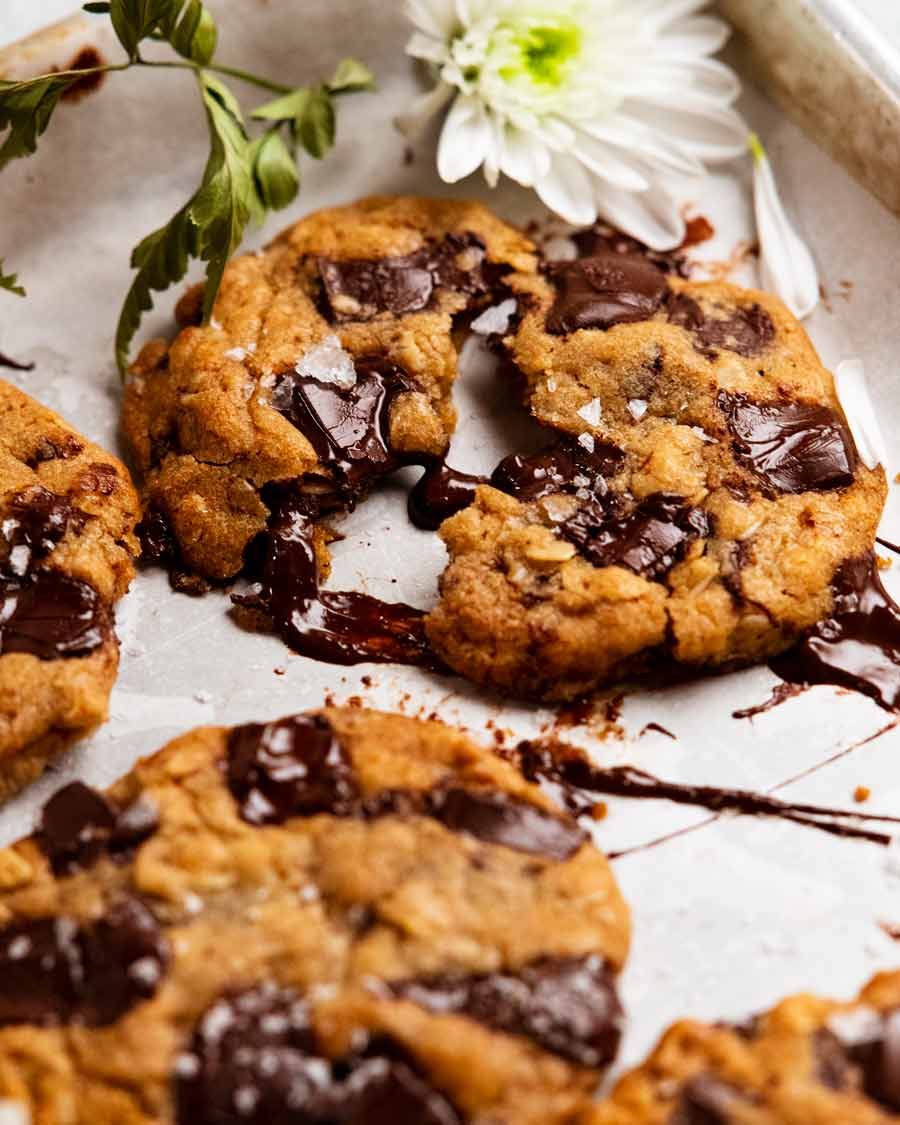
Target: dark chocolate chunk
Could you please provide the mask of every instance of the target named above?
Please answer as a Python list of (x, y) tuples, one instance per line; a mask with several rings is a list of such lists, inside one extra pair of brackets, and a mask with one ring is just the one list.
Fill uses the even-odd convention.
[(663, 273), (687, 277), (688, 273), (688, 265), (686, 257), (680, 250), (665, 252), (654, 251), (644, 243), (599, 221), (594, 226), (577, 232), (572, 236), (580, 258), (588, 258), (609, 253), (641, 256)]
[(296, 715), (266, 725), (252, 724), (234, 728), (229, 735), (227, 769), (229, 786), (244, 819), (256, 825), (283, 821), (293, 816), (309, 816), (322, 813), (338, 816), (352, 815), (357, 806), (358, 792), (350, 760), (327, 720), (321, 716)]
[(335, 1061), (318, 1053), (308, 1006), (296, 992), (268, 983), (225, 995), (209, 1008), (196, 1029), (189, 1049), (178, 1057), (175, 1070), (177, 1121), (182, 1125), (384, 1125), (460, 1125), (460, 1117), (447, 1098), (429, 1084), (406, 1049), (386, 1037), (364, 1038), (366, 1045), (349, 1056)]
[(553, 445), (529, 455), (516, 454), (507, 457), (498, 464), (490, 479), (492, 486), (524, 501), (535, 500), (552, 493), (585, 490), (592, 495), (604, 494), (607, 490), (606, 479), (616, 474), (624, 459), (624, 454), (615, 446), (595, 440), (591, 452), (574, 439), (564, 438)]
[(540, 959), (515, 972), (474, 975), (454, 974), (393, 983), (390, 991), (434, 1012), (463, 1014), (492, 1029), (528, 1038), (539, 1046), (580, 1065), (598, 1068), (607, 1066), (615, 1058), (622, 1032), (623, 1014), (617, 995), (612, 971), (600, 957), (593, 955), (582, 957)]
[[(826, 1073), (821, 1077), (825, 1084), (837, 1089), (862, 1088), (865, 1094), (890, 1111), (900, 1110), (900, 1007), (883, 1012), (872, 1012), (868, 1025), (863, 1025), (850, 1036), (844, 1031), (840, 1021), (833, 1021), (831, 1029), (817, 1033), (814, 1046), (820, 1073), (825, 1058)], [(842, 1063), (839, 1058), (841, 1051), (845, 1057)]]
[(138, 524), (135, 530), (141, 546), (141, 564), (167, 569), (170, 586), (174, 591), (193, 596), (202, 595), (211, 589), (211, 583), (200, 575), (192, 572), (186, 567), (179, 544), (165, 515), (157, 509), (151, 509)]
[(28, 653), (44, 660), (86, 655), (101, 645), (111, 630), (110, 608), (91, 585), (47, 566), (46, 561), (67, 532), (80, 530), (87, 518), (60, 497), (39, 486), (14, 498), (0, 526), (0, 654), (12, 652)]
[(559, 533), (575, 546), (583, 557), (596, 566), (622, 565), (649, 579), (662, 580), (675, 563), (682, 559), (690, 542), (710, 535), (709, 517), (702, 509), (688, 506), (682, 497), (658, 492), (630, 507), (619, 497), (595, 498), (582, 505), (574, 514), (558, 526)]
[(719, 317), (706, 314), (698, 302), (685, 293), (672, 293), (667, 303), (669, 321), (692, 332), (697, 350), (713, 358), (720, 349), (730, 350), (748, 358), (759, 355), (767, 349), (775, 339), (775, 328), (769, 314), (757, 304), (747, 306), (717, 307), (724, 315)]
[(593, 257), (552, 265), (548, 270), (557, 288), (557, 295), (547, 317), (546, 328), (549, 333), (560, 335), (583, 329), (606, 329), (619, 324), (648, 320), (661, 308), (668, 289), (666, 279), (659, 269), (642, 256), (605, 252)]
[(687, 1082), (667, 1125), (730, 1125), (734, 1120), (731, 1112), (734, 1107), (749, 1100), (745, 1095), (734, 1087), (710, 1075), (702, 1074)]
[(159, 823), (157, 811), (147, 799), (140, 798), (122, 810), (115, 809), (102, 794), (78, 780), (57, 791), (45, 804), (36, 838), (47, 857), (55, 874), (64, 875), (89, 866), (104, 854), (123, 859), (156, 831)]
[(85, 925), (65, 916), (16, 922), (0, 929), (0, 1026), (22, 1024), (57, 1026), (75, 1023), (95, 1027), (110, 1025), (139, 1003), (154, 996), (170, 960), (169, 947), (151, 911), (137, 899), (125, 898), (113, 904), (102, 918)]
[(828, 407), (817, 403), (791, 402), (758, 403), (741, 394), (730, 394), (721, 390), (717, 397), (717, 405), (726, 417), (736, 459), (754, 473), (766, 485), (779, 492), (796, 493), (811, 490), (821, 491), (845, 487), (853, 482), (857, 459), (853, 440), (843, 420)]
[(821, 1083), (831, 1089), (840, 1090), (853, 1089), (856, 1085), (858, 1072), (851, 1062), (846, 1050), (837, 1036), (827, 1028), (820, 1028), (814, 1032), (811, 1038), (811, 1044), (816, 1076)]
[(487, 483), (487, 478), (462, 472), (449, 467), (442, 458), (429, 466), (408, 495), (407, 509), (410, 520), (414, 526), (426, 530), (436, 530), (443, 521), (472, 503), (478, 485)]
[(410, 255), (391, 257), (378, 260), (319, 258), (318, 266), (331, 318), (336, 322), (368, 320), (383, 313), (399, 316), (420, 311), (428, 307), (437, 288), (448, 288), (470, 296), (482, 295), (490, 291), (491, 285), (484, 262), (485, 244), (474, 234), (448, 235), (442, 242), (430, 242)]
[(873, 554), (869, 554), (842, 564), (833, 581), (834, 604), (830, 616), (812, 627), (792, 648), (770, 660), (770, 667), (787, 682), (800, 685), (827, 684), (848, 688), (869, 696), (888, 711), (900, 710), (900, 610), (882, 585)]

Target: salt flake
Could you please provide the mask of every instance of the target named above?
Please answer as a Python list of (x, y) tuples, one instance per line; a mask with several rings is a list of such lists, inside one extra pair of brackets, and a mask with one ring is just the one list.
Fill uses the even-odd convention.
[(577, 414), (592, 426), (599, 426), (602, 415), (602, 405), (599, 398), (594, 398), (577, 410)]
[(472, 321), (471, 326), (472, 330), (481, 335), (505, 334), (508, 330), (510, 321), (517, 308), (517, 302), (514, 298), (510, 298), (488, 308)]
[(329, 335), (311, 348), (295, 363), (295, 371), (300, 376), (313, 379), (321, 383), (329, 383), (344, 388), (352, 387), (356, 382), (356, 372), (352, 356), (342, 348), (339, 338), (335, 335)]
[(648, 404), (646, 400), (639, 399), (635, 398), (628, 401), (627, 408), (635, 421), (639, 421), (646, 413)]

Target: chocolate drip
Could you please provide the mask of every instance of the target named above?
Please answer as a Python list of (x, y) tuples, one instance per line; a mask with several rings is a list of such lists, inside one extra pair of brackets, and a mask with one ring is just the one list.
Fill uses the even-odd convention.
[(346, 1058), (331, 1060), (318, 1052), (310, 1012), (304, 1000), (296, 992), (267, 983), (223, 996), (207, 1010), (194, 1033), (189, 1049), (178, 1057), (175, 1070), (177, 1121), (182, 1125), (223, 1125), (235, 1121), (254, 1125), (461, 1125), (461, 1118), (448, 1099), (430, 1085), (405, 1047), (383, 1035), (373, 1039), (360, 1032), (364, 1045)]
[(479, 485), (488, 483), (487, 478), (462, 472), (454, 469), (441, 459), (428, 466), (422, 476), (409, 493), (407, 505), (408, 516), (413, 525), (424, 530), (437, 530), (443, 521), (469, 505), (472, 501)]
[(146, 798), (140, 797), (125, 809), (117, 809), (99, 792), (79, 781), (75, 781), (57, 791), (44, 806), (36, 839), (56, 875), (61, 876), (89, 867), (105, 854), (117, 859), (128, 858), (136, 848), (157, 830), (159, 823), (158, 811)]
[(668, 301), (668, 318), (670, 322), (693, 332), (696, 350), (712, 358), (722, 349), (733, 351), (747, 358), (755, 357), (765, 351), (775, 339), (775, 327), (768, 313), (759, 305), (719, 307), (726, 315), (719, 317), (708, 315), (696, 300), (684, 293), (672, 293)]
[(830, 617), (814, 625), (794, 647), (770, 660), (771, 669), (789, 683), (799, 685), (828, 684), (852, 689), (873, 698), (880, 706), (891, 711), (900, 710), (900, 610), (882, 585), (873, 554), (869, 553), (840, 566), (833, 583), (834, 604)]
[(446, 288), (470, 297), (487, 294), (492, 288), (491, 269), (485, 264), (485, 245), (477, 235), (467, 233), (447, 235), (441, 242), (429, 242), (411, 255), (391, 257), (378, 260), (319, 258), (318, 267), (331, 319), (339, 323), (347, 321), (365, 321), (384, 313), (400, 316), (427, 309), (437, 288)]
[(85, 924), (64, 916), (16, 922), (0, 929), (0, 1026), (22, 1024), (46, 1026), (81, 1024), (100, 1028), (116, 1021), (137, 1004), (153, 996), (169, 963), (169, 947), (151, 912), (136, 898), (119, 899), (98, 921)]
[(587, 449), (574, 439), (563, 438), (554, 444), (530, 455), (515, 454), (504, 458), (495, 469), (490, 479), (492, 486), (523, 501), (535, 500), (549, 494), (558, 492), (575, 493), (582, 491), (593, 496), (604, 494), (607, 489), (606, 478), (616, 475), (624, 459), (624, 454), (615, 446), (595, 440), (592, 451)]
[(390, 662), (417, 665), (436, 670), (440, 665), (429, 649), (424, 628), (424, 612), (403, 603), (389, 603), (363, 593), (322, 591), (314, 543), (315, 502), (297, 490), (285, 489), (273, 502), (267, 528), (250, 547), (246, 572), (259, 583), (252, 593), (231, 596), (235, 605), (269, 618), (275, 630), (292, 649), (313, 659), (343, 665), (365, 662)]
[(26, 363), (20, 362), (0, 352), (0, 367), (6, 368), (18, 371), (29, 371), (33, 370), (35, 366), (34, 362)]
[(668, 1125), (730, 1125), (734, 1120), (731, 1111), (737, 1104), (745, 1103), (749, 1100), (741, 1091), (711, 1075), (702, 1074), (690, 1080), (684, 1087), (677, 1104), (669, 1120)]
[(507, 794), (489, 789), (469, 789), (447, 783), (432, 790), (385, 790), (367, 798), (360, 794), (351, 760), (325, 717), (297, 715), (264, 725), (254, 724), (234, 728), (229, 735), (227, 769), (229, 787), (245, 820), (256, 825), (285, 822), (289, 817), (321, 814), (372, 819), (387, 815), (432, 817), (453, 831), (465, 832), (481, 840), (560, 860), (568, 858), (584, 844), (585, 834), (573, 821)]
[(69, 529), (78, 532), (87, 517), (74, 509), (62, 498), (39, 486), (14, 498), (9, 506), (0, 531), (0, 654), (15, 652), (31, 654), (45, 661), (86, 655), (102, 645), (111, 630), (110, 608), (92, 586), (44, 564)]
[(797, 402), (756, 402), (743, 395), (719, 391), (716, 404), (726, 416), (736, 459), (758, 477), (764, 484), (778, 492), (796, 493), (812, 490), (822, 491), (846, 487), (853, 482), (857, 458), (852, 438), (843, 420), (828, 407), (820, 404)]
[(781, 683), (775, 685), (768, 699), (760, 704), (732, 712), (732, 717), (737, 719), (752, 718), (758, 715), (769, 711), (785, 702), (802, 694), (805, 689), (803, 685)]
[(891, 1112), (900, 1110), (900, 1007), (881, 1012), (871, 1010), (869, 1019), (857, 1025), (854, 1016), (868, 1014), (863, 1010), (834, 1018), (829, 1028), (817, 1031), (813, 1044), (819, 1072), (826, 1085), (841, 1090), (861, 1088), (866, 1095)]
[(526, 965), (516, 973), (493, 973), (477, 975), (450, 974), (390, 984), (391, 993), (435, 1012), (463, 1014), (490, 1028), (530, 1039), (540, 1047), (585, 1067), (602, 1068), (612, 1062), (617, 1052), (623, 1027), (623, 1012), (616, 993), (613, 972), (599, 956), (545, 958)]
[(563, 335), (582, 329), (607, 329), (616, 325), (650, 319), (662, 306), (668, 287), (664, 276), (657, 267), (640, 255), (602, 252), (596, 256), (550, 265), (549, 272), (557, 287), (557, 296), (547, 316), (546, 329), (550, 334)]
[(561, 535), (576, 546), (580, 554), (595, 566), (623, 566), (649, 579), (662, 580), (671, 568), (683, 558), (690, 542), (710, 535), (709, 516), (701, 509), (688, 506), (682, 497), (658, 492), (629, 507), (620, 496), (609, 494), (602, 498), (593, 498), (557, 527)]
[(696, 786), (666, 781), (633, 766), (598, 767), (568, 746), (558, 752), (535, 743), (523, 742), (516, 748), (515, 756), (525, 778), (545, 788), (576, 817), (591, 816), (598, 795), (612, 795), (630, 798), (665, 799), (675, 803), (702, 807), (718, 813), (733, 812), (743, 815), (776, 817), (818, 829), (837, 836), (861, 839), (886, 845), (892, 839), (888, 834), (857, 827), (860, 822), (900, 823), (900, 818), (784, 801), (766, 794), (708, 786)]

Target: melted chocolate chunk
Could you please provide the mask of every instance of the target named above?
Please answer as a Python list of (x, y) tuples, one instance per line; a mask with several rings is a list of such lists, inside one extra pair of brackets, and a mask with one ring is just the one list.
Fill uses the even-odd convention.
[(280, 823), (293, 816), (309, 816), (322, 813), (338, 816), (352, 815), (358, 804), (358, 793), (350, 760), (326, 719), (321, 716), (296, 715), (266, 725), (254, 724), (233, 728), (228, 739), (228, 782), (244, 819), (253, 824)]
[(318, 266), (331, 318), (338, 323), (352, 320), (365, 321), (384, 313), (399, 316), (423, 310), (429, 306), (436, 289), (447, 288), (469, 296), (483, 295), (491, 290), (490, 271), (485, 268), (485, 245), (474, 234), (448, 235), (442, 242), (430, 242), (412, 254), (375, 260), (319, 258)]
[(822, 491), (845, 487), (853, 482), (857, 459), (854, 442), (843, 420), (829, 408), (820, 404), (795, 402), (758, 403), (741, 394), (718, 393), (717, 406), (726, 415), (736, 459), (760, 478), (764, 484), (779, 492), (795, 493), (813, 490)]
[(46, 660), (87, 655), (103, 643), (112, 627), (109, 607), (94, 588), (87, 583), (50, 568), (44, 564), (68, 530), (78, 531), (87, 518), (61, 498), (39, 486), (14, 498), (0, 525), (0, 654), (14, 652), (27, 653)]
[(169, 963), (169, 947), (151, 912), (137, 899), (125, 898), (113, 905), (103, 917), (93, 923), (81, 924), (68, 917), (46, 918), (14, 923), (0, 929), (0, 1026), (22, 1024), (57, 1026), (75, 1023), (97, 1028), (111, 1024), (139, 1003), (153, 996)]
[(702, 1074), (692, 1079), (685, 1085), (675, 1109), (669, 1119), (669, 1125), (730, 1125), (734, 1120), (731, 1111), (736, 1105), (749, 1100), (745, 1095), (734, 1087), (710, 1075)]
[(126, 858), (159, 827), (158, 812), (147, 799), (140, 798), (122, 810), (114, 808), (102, 794), (78, 780), (57, 791), (45, 804), (36, 838), (56, 875), (65, 875), (90, 866), (105, 854), (115, 858)]
[(690, 542), (710, 535), (709, 516), (701, 509), (688, 506), (682, 497), (658, 492), (646, 498), (629, 510), (619, 497), (594, 498), (580, 507), (574, 514), (557, 526), (561, 535), (576, 546), (580, 554), (595, 566), (623, 566), (649, 579), (662, 580), (675, 563), (682, 559)]
[(622, 1031), (623, 1013), (616, 992), (613, 973), (601, 958), (594, 955), (577, 958), (544, 958), (525, 966), (517, 973), (494, 973), (479, 975), (446, 975), (391, 984), (392, 993), (435, 1012), (463, 1014), (490, 1028), (528, 1038), (539, 1046), (580, 1065), (598, 1068), (607, 1066), (616, 1056)]
[(462, 1120), (448, 1099), (425, 1080), (414, 1060), (401, 1045), (383, 1036), (368, 1039), (364, 1048), (344, 1059), (332, 1060), (318, 1053), (309, 1008), (296, 992), (268, 983), (244, 991), (226, 994), (209, 1009), (199, 1023), (189, 1049), (176, 1060), (177, 1121), (182, 1125), (227, 1125), (238, 1122), (254, 1125), (458, 1125)]
[(310, 658), (343, 665), (365, 662), (387, 662), (413, 664), (439, 671), (440, 665), (428, 646), (424, 625), (424, 612), (403, 603), (389, 603), (363, 593), (321, 591), (314, 541), (315, 500), (289, 488), (274, 502), (267, 528), (250, 547), (246, 569), (249, 576), (258, 579), (258, 588), (249, 594), (232, 595), (233, 604), (270, 620), (275, 630), (292, 649)]
[(775, 328), (769, 314), (758, 305), (728, 307), (721, 309), (727, 314), (719, 318), (707, 315), (696, 300), (684, 293), (670, 295), (667, 306), (669, 321), (694, 333), (696, 350), (710, 357), (714, 357), (720, 349), (730, 350), (748, 358), (759, 355), (769, 347), (775, 338)]
[(834, 605), (830, 616), (812, 627), (794, 647), (770, 660), (770, 667), (787, 682), (800, 685), (827, 684), (848, 688), (869, 696), (885, 709), (893, 711), (900, 709), (900, 609), (882, 586), (873, 554), (846, 562), (839, 569), (833, 582)]
[(830, 1089), (839, 1090), (852, 1089), (856, 1084), (857, 1072), (840, 1040), (828, 1028), (820, 1028), (814, 1032), (811, 1038), (811, 1044), (815, 1067), (815, 1075), (821, 1083)]
[(900, 1007), (884, 1012), (871, 1011), (871, 1020), (858, 1027), (846, 1028), (840, 1018), (833, 1020), (831, 1029), (824, 1029), (816, 1033), (813, 1044), (818, 1069), (823, 1082), (834, 1089), (850, 1089), (861, 1088), (866, 1095), (888, 1110), (895, 1111), (900, 1110)]
[(604, 494), (607, 490), (606, 478), (616, 474), (624, 459), (624, 453), (613, 445), (595, 441), (593, 450), (589, 451), (574, 439), (564, 438), (553, 445), (533, 454), (508, 456), (499, 463), (489, 480), (492, 486), (523, 501), (535, 500), (549, 494), (561, 492), (573, 493), (584, 489), (592, 495)]
[(199, 596), (211, 590), (211, 583), (201, 576), (190, 571), (185, 565), (179, 545), (166, 517), (159, 510), (150, 510), (138, 524), (135, 531), (141, 545), (141, 563), (145, 565), (158, 566), (167, 570), (171, 589), (192, 596)]
[(688, 264), (685, 255), (678, 250), (670, 252), (656, 252), (639, 240), (602, 223), (597, 223), (592, 227), (575, 233), (572, 237), (581, 258), (588, 258), (608, 254), (630, 255), (643, 257), (663, 273), (674, 274), (683, 277), (688, 277)]
[(487, 478), (458, 471), (449, 466), (442, 459), (429, 466), (408, 495), (407, 509), (409, 518), (413, 525), (424, 530), (436, 530), (448, 518), (469, 505), (473, 501), (477, 486), (487, 483)]
[(288, 372), (280, 377), (272, 396), (272, 406), (287, 417), (307, 438), (321, 461), (334, 472), (341, 487), (351, 498), (363, 486), (374, 478), (396, 469), (403, 462), (390, 449), (390, 416), (393, 403), (398, 394), (415, 389), (408, 377), (398, 368), (377, 359), (356, 359), (356, 380), (349, 388)]
[(607, 329), (615, 325), (648, 320), (661, 308), (669, 287), (661, 271), (642, 256), (616, 253), (601, 253), (597, 256), (551, 265), (549, 272), (557, 287), (557, 296), (547, 316), (546, 329), (550, 334), (563, 335), (582, 329)]

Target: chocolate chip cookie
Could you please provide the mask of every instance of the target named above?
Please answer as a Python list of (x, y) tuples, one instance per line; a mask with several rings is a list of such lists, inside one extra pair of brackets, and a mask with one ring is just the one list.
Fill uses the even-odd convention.
[(0, 1097), (25, 1106), (40, 1125), (211, 1125), (288, 1123), (563, 1125), (581, 1113), (617, 1046), (622, 1018), (614, 983), (628, 946), (628, 914), (605, 860), (574, 822), (508, 764), (445, 725), (355, 709), (331, 709), (265, 724), (196, 730), (170, 744), (103, 795), (76, 781), (50, 798), (34, 836), (0, 853)]
[(608, 1101), (598, 1106), (587, 1117), (584, 1125), (833, 1125), (869, 1125), (900, 1121), (900, 972), (876, 976), (853, 1002), (837, 1003), (806, 994), (789, 998), (767, 1013), (738, 1026), (714, 1025), (684, 1020), (668, 1030), (647, 1061), (620, 1080)]
[(563, 700), (617, 679), (683, 670), (722, 669), (766, 658), (789, 647), (809, 627), (832, 612), (841, 567), (870, 553), (886, 492), (884, 471), (861, 462), (828, 374), (802, 328), (776, 297), (718, 282), (693, 283), (645, 256), (602, 239), (580, 246), (590, 255), (508, 279), (518, 305), (514, 325), (501, 342), (534, 417), (548, 429), (548, 447), (537, 454), (506, 459), (471, 504), (440, 529), (452, 559), (441, 580), (441, 602), (426, 622), (428, 640), (445, 663), (474, 681), (517, 694)]
[(79, 435), (58, 416), (6, 382), (0, 381), (0, 801), (40, 774), (53, 756), (104, 720), (118, 662), (118, 646), (113, 627), (113, 607), (133, 577), (132, 557), (138, 552), (133, 530), (139, 517), (139, 502), (126, 469), (119, 461)]

